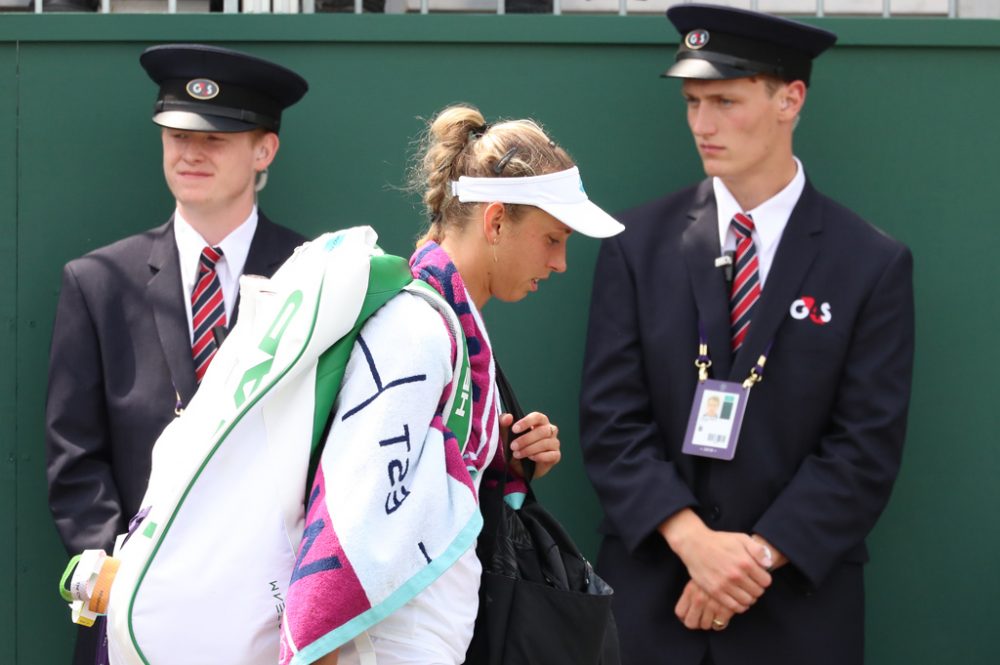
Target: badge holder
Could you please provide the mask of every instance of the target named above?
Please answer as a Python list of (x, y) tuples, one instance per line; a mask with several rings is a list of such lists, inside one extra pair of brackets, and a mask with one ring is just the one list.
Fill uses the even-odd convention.
[(709, 379), (708, 372), (712, 362), (708, 353), (707, 339), (699, 323), (700, 340), (698, 356), (694, 364), (698, 368), (699, 380), (694, 397), (682, 448), (682, 453), (728, 461), (734, 458), (751, 388), (763, 378), (763, 370), (770, 347), (760, 357), (747, 378), (742, 383)]

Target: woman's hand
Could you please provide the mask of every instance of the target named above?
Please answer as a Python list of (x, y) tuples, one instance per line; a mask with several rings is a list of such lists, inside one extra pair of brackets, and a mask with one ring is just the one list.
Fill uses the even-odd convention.
[(502, 437), (518, 436), (511, 442), (512, 458), (510, 465), (519, 475), (524, 475), (520, 460), (526, 458), (531, 460), (536, 464), (533, 478), (539, 478), (547, 474), (561, 459), (560, 445), (557, 426), (550, 422), (546, 415), (538, 412), (532, 412), (514, 424), (512, 414), (502, 414), (500, 419), (501, 433)]

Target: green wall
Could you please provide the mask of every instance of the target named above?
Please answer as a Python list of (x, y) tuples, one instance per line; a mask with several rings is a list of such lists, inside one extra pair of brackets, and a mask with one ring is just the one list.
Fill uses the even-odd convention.
[[(15, 45), (4, 43), (0, 46), (0, 115), (5, 121), (0, 124), (0, 284), (9, 285), (0, 289), (0, 358), (4, 359), (0, 377), (0, 574), (6, 582), (8, 602), (0, 603), (0, 663), (15, 663), (15, 605), (19, 582), (15, 555), (19, 517), (16, 498), (17, 476), (17, 444), (15, 415), (18, 405), (16, 398), (17, 375), (13, 366), (17, 351), (16, 314), (17, 290), (17, 250), (16, 123), (11, 121), (16, 117), (17, 93), (17, 50)], [(42, 513), (43, 506), (35, 506), (35, 513)]]
[[(139, 53), (152, 42), (207, 41), (250, 50), (293, 67), (310, 81), (312, 91), (286, 115), (281, 151), (261, 200), (268, 215), (307, 234), (363, 222), (376, 226), (388, 250), (407, 254), (422, 222), (416, 198), (402, 192), (408, 145), (426, 118), (451, 101), (479, 104), (488, 116), (536, 116), (578, 160), (592, 198), (613, 211), (627, 207), (701, 178), (676, 81), (659, 79), (677, 42), (666, 21), (658, 17), (398, 16), (58, 16), (0, 15), (0, 284), (0, 570), (9, 584), (0, 608), (0, 663), (55, 665), (67, 662), (72, 635), (67, 611), (54, 590), (65, 559), (47, 510), (44, 470), (43, 409), (48, 344), (62, 263), (93, 248), (165, 221), (172, 208), (159, 165), (159, 134), (148, 118), (156, 91), (137, 63)], [(1000, 308), (990, 288), (1000, 237), (993, 206), (1000, 151), (1000, 21), (817, 20), (842, 36), (838, 47), (819, 61), (795, 143), (814, 183), (912, 247), (916, 261), (918, 345), (911, 427), (903, 469), (892, 502), (870, 539), (873, 559), (868, 568), (868, 663), (995, 663), (991, 641), (992, 609), (1000, 596), (1000, 520), (993, 514), (1000, 505), (997, 389), (990, 382), (1000, 359), (990, 333), (1000, 326)], [(570, 269), (518, 306), (494, 303), (485, 310), (496, 348), (527, 407), (548, 412), (561, 428), (566, 461), (539, 487), (544, 499), (592, 554), (600, 508), (580, 468), (575, 405), (590, 281), (598, 243), (577, 237), (570, 244)]]

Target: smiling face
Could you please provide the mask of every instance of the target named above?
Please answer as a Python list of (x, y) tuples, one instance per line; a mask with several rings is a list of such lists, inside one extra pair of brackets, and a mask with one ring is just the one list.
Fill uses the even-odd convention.
[(727, 185), (740, 183), (785, 167), (791, 157), (791, 130), (802, 101), (798, 97), (801, 81), (794, 84), (777, 83), (756, 77), (727, 80), (685, 80), (682, 89), (687, 107), (687, 120), (707, 175), (720, 177)]
[(505, 220), (502, 224), (494, 245), (496, 260), (492, 267), (489, 289), (491, 296), (507, 302), (519, 301), (529, 293), (538, 291), (540, 281), (547, 279), (552, 272), (563, 273), (567, 268), (566, 247), (568, 238), (572, 232), (570, 228), (548, 213), (531, 206), (524, 206), (516, 221)]
[(169, 188), (184, 216), (212, 214), (236, 208), (249, 210), (254, 201), (254, 186), (256, 173), (265, 169), (270, 163), (276, 150), (277, 135), (256, 131), (229, 133), (201, 132), (164, 128), (162, 132), (164, 174)]

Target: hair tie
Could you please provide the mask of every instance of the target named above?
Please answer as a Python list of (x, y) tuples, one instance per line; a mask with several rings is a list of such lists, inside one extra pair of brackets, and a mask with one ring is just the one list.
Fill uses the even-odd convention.
[(500, 176), (505, 168), (518, 150), (518, 146), (515, 145), (502, 156), (493, 167), (493, 171), (496, 176)]

